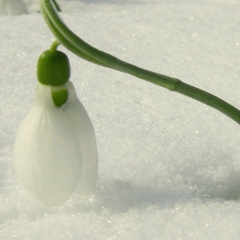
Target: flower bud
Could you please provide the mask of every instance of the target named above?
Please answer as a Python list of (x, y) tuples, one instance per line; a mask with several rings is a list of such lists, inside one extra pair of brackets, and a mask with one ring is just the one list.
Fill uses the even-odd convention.
[(17, 176), (24, 187), (41, 202), (48, 206), (55, 206), (64, 203), (74, 192), (78, 194), (88, 194), (93, 192), (96, 186), (98, 170), (97, 159), (97, 149), (93, 126), (89, 117), (85, 109), (77, 97), (73, 84), (68, 80), (70, 76), (70, 68), (67, 56), (63, 53), (56, 50), (57, 43), (54, 43), (52, 48), (46, 51), (39, 57), (37, 74), (39, 83), (37, 89), (35, 102), (33, 107), (23, 121), (18, 131), (15, 142), (14, 151), (14, 163)]

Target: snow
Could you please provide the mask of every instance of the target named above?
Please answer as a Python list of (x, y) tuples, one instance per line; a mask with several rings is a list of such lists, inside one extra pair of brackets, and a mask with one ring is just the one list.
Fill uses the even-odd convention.
[[(47, 208), (30, 196), (19, 184), (16, 178), (12, 162), (12, 153), (15, 136), (20, 123), (33, 104), (36, 84), (36, 63), (39, 55), (49, 47), (54, 38), (37, 9), (36, 1), (27, 1), (30, 11), (29, 15), (0, 17), (0, 72), (1, 76), (0, 87), (0, 147), (0, 239), (46, 239), (50, 240), (54, 239), (117, 239), (185, 239), (239, 239), (240, 231), (240, 147), (238, 143), (240, 139), (240, 130), (237, 124), (217, 111), (184, 96), (171, 92), (129, 75), (97, 66), (82, 60), (60, 47), (69, 56), (72, 68), (72, 79), (79, 97), (90, 115), (96, 132), (99, 158), (99, 180), (95, 195), (83, 197), (74, 196), (62, 206), (54, 208)], [(240, 37), (239, 0), (203, 0), (199, 1), (181, 0), (177, 1), (125, 0), (78, 1), (62, 0), (60, 4), (63, 10), (62, 16), (69, 27), (89, 43), (122, 59), (144, 68), (172, 76), (217, 95), (240, 109), (239, 87)]]

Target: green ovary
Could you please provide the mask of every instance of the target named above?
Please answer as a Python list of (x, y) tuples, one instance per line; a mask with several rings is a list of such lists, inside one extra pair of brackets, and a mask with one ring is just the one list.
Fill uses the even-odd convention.
[(37, 72), (38, 81), (43, 84), (45, 85), (56, 86), (60, 86), (64, 84), (69, 80), (70, 76), (70, 65), (68, 59), (68, 57), (62, 52), (55, 50), (56, 51), (47, 50), (41, 54), (38, 61)]

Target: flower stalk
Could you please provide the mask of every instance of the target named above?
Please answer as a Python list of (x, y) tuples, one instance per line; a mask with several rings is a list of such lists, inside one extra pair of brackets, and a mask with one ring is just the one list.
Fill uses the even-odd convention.
[(134, 65), (121, 60), (109, 54), (95, 48), (84, 41), (70, 30), (61, 19), (56, 11), (52, 0), (39, 0), (39, 2), (42, 14), (47, 24), (52, 32), (60, 43), (73, 53), (82, 58), (93, 63), (116, 70), (127, 73), (139, 78), (168, 89), (169, 90), (177, 92), (194, 99), (214, 108), (229, 117), (240, 125), (240, 111), (236, 108), (230, 104), (219, 98), (207, 92), (185, 83), (179, 79), (171, 77), (164, 75), (140, 68)]

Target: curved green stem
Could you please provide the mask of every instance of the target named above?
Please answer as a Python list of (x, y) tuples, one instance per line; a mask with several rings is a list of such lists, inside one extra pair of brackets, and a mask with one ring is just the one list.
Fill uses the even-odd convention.
[(56, 39), (52, 44), (49, 50), (52, 52), (54, 52), (58, 49), (57, 48), (60, 44)]
[(240, 111), (236, 108), (219, 98), (209, 93), (195, 87), (189, 85), (183, 82), (178, 79), (167, 76), (147, 70), (143, 69), (131, 64), (121, 60), (109, 54), (99, 50), (90, 45), (84, 41), (79, 37), (72, 32), (64, 23), (59, 16), (54, 7), (53, 0), (39, 0), (41, 10), (46, 22), (53, 33), (60, 43), (72, 52), (82, 58), (93, 63), (106, 67), (130, 74), (137, 77), (148, 81), (154, 84), (164, 87), (168, 89), (185, 95), (210, 106), (218, 110), (226, 115), (235, 121), (240, 124)]
[(53, 4), (57, 11), (61, 12), (61, 8), (60, 7), (55, 0), (52, 0)]
[(182, 94), (192, 98), (196, 100), (214, 108), (226, 115), (239, 124), (240, 124), (240, 111), (236, 108), (230, 104), (219, 98), (207, 92), (190, 85), (183, 82), (181, 82), (175, 91)]

